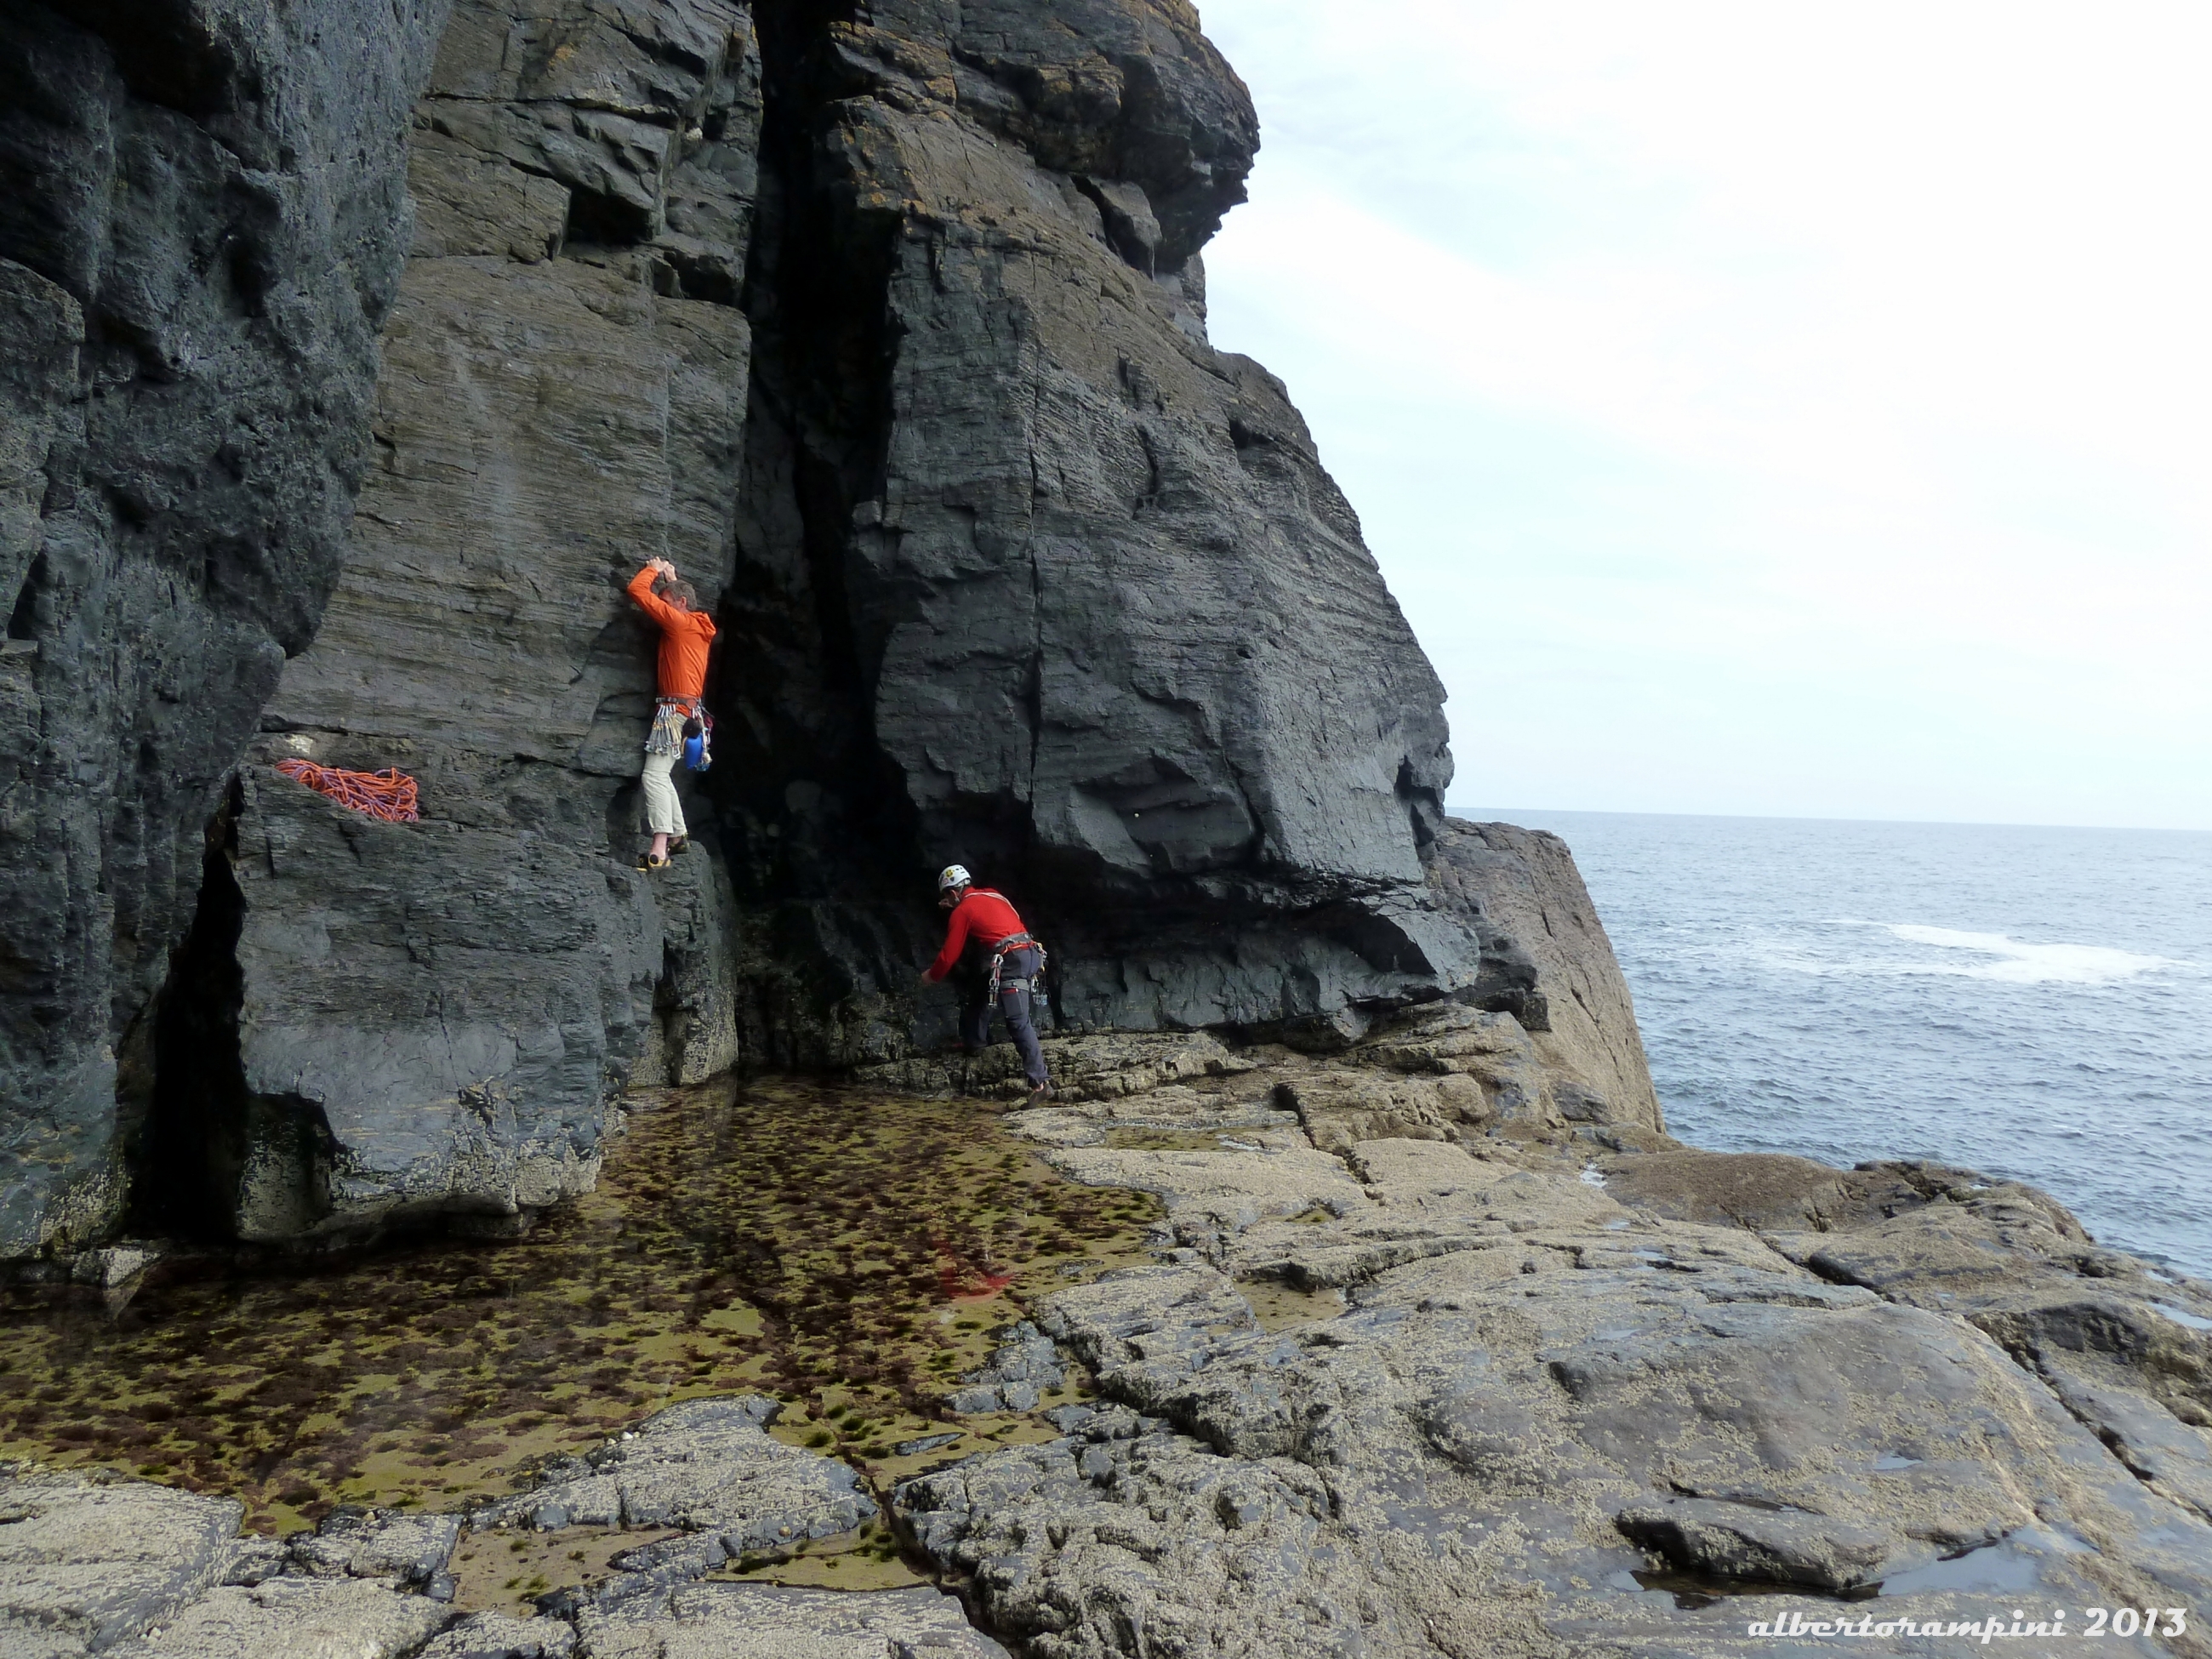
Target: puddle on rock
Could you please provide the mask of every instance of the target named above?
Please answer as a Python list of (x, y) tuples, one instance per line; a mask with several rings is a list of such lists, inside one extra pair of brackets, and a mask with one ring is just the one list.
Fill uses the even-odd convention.
[(2031, 1522), (1994, 1541), (1954, 1552), (1921, 1567), (1890, 1576), (1880, 1586), (1881, 1595), (1893, 1597), (1928, 1592), (2018, 1594), (2034, 1589), (2041, 1580), (2040, 1563), (2050, 1557), (2097, 1553), (2094, 1547), (2060, 1529)]
[(1217, 1152), (1224, 1150), (1223, 1134), (1215, 1131), (1184, 1131), (1122, 1127), (1109, 1129), (1098, 1144), (1112, 1149), (1169, 1152)]
[(1263, 1330), (1278, 1332), (1313, 1322), (1341, 1317), (1349, 1308), (1342, 1289), (1297, 1290), (1276, 1277), (1254, 1277), (1238, 1279), (1237, 1288), (1246, 1299)]
[[(1043, 1430), (1011, 1419), (944, 1419), (939, 1395), (984, 1360), (1024, 1300), (1104, 1269), (1151, 1260), (1141, 1240), (1162, 1211), (1152, 1195), (1065, 1182), (1007, 1134), (984, 1102), (922, 1099), (808, 1079), (726, 1080), (632, 1097), (628, 1133), (611, 1141), (599, 1189), (552, 1212), (525, 1238), (493, 1243), (429, 1241), (337, 1259), (176, 1263), (117, 1314), (62, 1305), (31, 1286), (0, 1287), (0, 1456), (111, 1468), (182, 1487), (241, 1497), (253, 1530), (292, 1529), (341, 1501), (447, 1510), (514, 1488), (518, 1473), (551, 1452), (580, 1452), (648, 1412), (697, 1395), (757, 1390), (787, 1401), (777, 1437), (847, 1458), (878, 1482)], [(902, 1459), (898, 1443), (957, 1431), (960, 1439)]]
[[(456, 1613), (498, 1612), (519, 1618), (531, 1615), (536, 1598), (558, 1586), (603, 1583), (614, 1574), (613, 1559), (654, 1543), (690, 1536), (681, 1530), (573, 1527), (550, 1531), (500, 1529), (464, 1534), (449, 1565), (457, 1583), (453, 1606)], [(788, 1549), (738, 1558), (696, 1582), (738, 1582), (870, 1591), (907, 1588), (930, 1582), (907, 1565), (891, 1530), (878, 1517), (852, 1532), (805, 1541)]]
[[(1630, 1583), (1617, 1583), (1617, 1587), (1671, 1594), (1678, 1610), (1692, 1610), (1740, 1597), (1780, 1595), (1850, 1602), (1871, 1600), (1878, 1594), (1879, 1584), (1866, 1584), (1839, 1592), (1829, 1592), (1799, 1584), (1729, 1577), (1671, 1569), (1632, 1570), (1625, 1576)], [(1625, 1577), (1615, 1574), (1615, 1582)]]
[(2154, 1310), (2164, 1317), (2189, 1329), (2202, 1331), (2212, 1331), (2212, 1319), (2169, 1306), (2163, 1303), (2153, 1301), (2150, 1304)]

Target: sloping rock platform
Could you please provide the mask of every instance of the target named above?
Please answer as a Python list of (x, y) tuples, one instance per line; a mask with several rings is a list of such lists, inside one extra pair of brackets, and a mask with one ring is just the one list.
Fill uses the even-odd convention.
[[(1031, 1315), (1114, 1408), (1057, 1416), (1063, 1438), (974, 1458), (902, 1486), (896, 1503), (923, 1549), (962, 1580), (1001, 1636), (1046, 1659), (1105, 1655), (1772, 1654), (1775, 1620), (1860, 1624), (1853, 1651), (1931, 1653), (1921, 1629), (2049, 1619), (2056, 1607), (2198, 1607), (2212, 1588), (2212, 1510), (2205, 1505), (2212, 1290), (2094, 1246), (2061, 1207), (2034, 1190), (1922, 1164), (1833, 1171), (1799, 1160), (1690, 1152), (1649, 1132), (1576, 1125), (1533, 1105), (1498, 1108), (1504, 1068), (1472, 1041), (1488, 1110), (1399, 1093), (1396, 1066), (1496, 1018), (1458, 1013), (1419, 1018), (1331, 1061), (1248, 1049), (1225, 1064), (1120, 1068), (1134, 1086), (1104, 1090), (1077, 1065), (1069, 1101), (1013, 1120), (1071, 1178), (1139, 1187), (1164, 1199), (1164, 1262), (1048, 1297)], [(2121, 1651), (2208, 1653), (2202, 1631), (2160, 1614), (2177, 1633), (2115, 1642)], [(1282, 1285), (1328, 1295), (1322, 1317), (1283, 1317)], [(2008, 1639), (2008, 1652), (2069, 1652), (2065, 1633)]]
[[(1449, 1004), (1417, 1011), (1335, 1054), (1132, 1033), (1052, 1042), (1061, 1097), (1006, 1120), (1071, 1182), (1153, 1194), (1150, 1261), (1036, 1287), (972, 1370), (938, 1374), (944, 1417), (994, 1427), (999, 1445), (941, 1432), (894, 1447), (837, 1440), (846, 1461), (769, 1436), (775, 1401), (711, 1396), (659, 1412), (460, 1517), (341, 1509), (311, 1534), (234, 1541), (235, 1503), (26, 1470), (0, 1496), (25, 1525), (0, 1528), (0, 1603), (15, 1629), (62, 1632), (51, 1652), (202, 1653), (219, 1640), (273, 1654), (303, 1631), (340, 1630), (376, 1655), (574, 1654), (1198, 1656), (1748, 1656), (1814, 1650), (1848, 1624), (1854, 1652), (1931, 1655), (2001, 1629), (2007, 1653), (2071, 1654), (2090, 1608), (2157, 1608), (2154, 1629), (2106, 1630), (2103, 1651), (2212, 1654), (2194, 1618), (2212, 1587), (2212, 1288), (2098, 1246), (2045, 1194), (1926, 1163), (1831, 1170), (1798, 1159), (1695, 1152), (1647, 1126), (1577, 1121), (1510, 1017)], [(759, 1581), (770, 1556), (856, 1528), (939, 1580), (939, 1589), (826, 1593)], [(448, 1609), (457, 1548), (503, 1540), (556, 1570), (599, 1538), (598, 1563), (541, 1594), (535, 1619)], [(969, 1070), (913, 1079), (995, 1090), (1009, 1054), (994, 1049)]]

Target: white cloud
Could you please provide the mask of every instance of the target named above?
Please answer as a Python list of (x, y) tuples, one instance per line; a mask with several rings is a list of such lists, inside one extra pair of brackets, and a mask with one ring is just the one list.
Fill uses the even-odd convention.
[(2197, 88), (2212, 15), (2188, 6), (1571, 4), (1211, 0), (1205, 24), (1254, 88), (1266, 141), (1252, 193), (1207, 254), (1216, 343), (1259, 356), (1289, 382), (1452, 693), (1462, 800), (1495, 804), (2212, 826), (2212, 234), (2202, 213), (2212, 110)]

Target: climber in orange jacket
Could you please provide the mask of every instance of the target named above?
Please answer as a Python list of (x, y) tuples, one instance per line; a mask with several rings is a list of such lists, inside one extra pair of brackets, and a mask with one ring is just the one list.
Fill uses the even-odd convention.
[(658, 658), (659, 702), (646, 743), (641, 779), (647, 821), (653, 839), (641, 870), (665, 868), (672, 851), (682, 851), (689, 833), (672, 776), (677, 759), (684, 752), (685, 721), (703, 718), (702, 696), (710, 647), (717, 631), (712, 618), (698, 609), (696, 592), (666, 559), (654, 558), (629, 582), (627, 592), (662, 629)]
[(962, 968), (961, 1040), (968, 1053), (976, 1053), (987, 1045), (994, 1000), (1023, 1060), (1034, 1105), (1050, 1093), (1048, 1073), (1032, 1018), (1033, 994), (1039, 989), (1044, 949), (1027, 931), (1012, 904), (995, 890), (975, 886), (964, 866), (948, 866), (939, 877), (939, 904), (950, 911), (945, 942), (936, 960), (923, 973), (924, 981), (937, 982)]

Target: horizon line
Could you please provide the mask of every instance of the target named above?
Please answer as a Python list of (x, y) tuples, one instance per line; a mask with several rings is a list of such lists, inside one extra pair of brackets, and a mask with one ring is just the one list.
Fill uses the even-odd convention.
[[(1488, 807), (1475, 809), (1446, 801), (1445, 814), (1473, 822), (1513, 822), (1506, 814), (1519, 812), (1593, 817), (1656, 817), (1766, 823), (1859, 824), (1889, 824), (1903, 826), (2057, 830), (2212, 836), (2212, 827), (2080, 823), (1965, 819), (1868, 817), (1850, 817), (1826, 814), (1697, 812), (1646, 810), (1544, 807)], [(1501, 815), (1486, 818), (1475, 816), (1478, 811)]]

